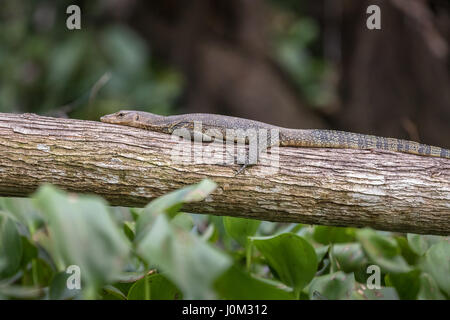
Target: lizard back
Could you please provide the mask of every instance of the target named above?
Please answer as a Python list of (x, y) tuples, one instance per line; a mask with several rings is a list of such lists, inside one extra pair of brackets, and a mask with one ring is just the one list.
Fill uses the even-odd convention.
[[(223, 115), (199, 113), (164, 116), (156, 115), (151, 113), (136, 111), (121, 111), (101, 118), (103, 122), (126, 125), (171, 134), (177, 129), (184, 128), (193, 132), (197, 129), (196, 124), (200, 126), (202, 133), (213, 131), (217, 132), (225, 139), (231, 132), (236, 138), (236, 131), (251, 131), (250, 136), (262, 129), (268, 131), (268, 146), (278, 145), (288, 147), (346, 148), (355, 149), (377, 149), (450, 159), (450, 150), (406, 140), (354, 133), (342, 131), (314, 129), (295, 129), (285, 128), (253, 120)], [(278, 134), (278, 140), (272, 137), (273, 132)], [(245, 142), (249, 142), (249, 136), (245, 136)]]

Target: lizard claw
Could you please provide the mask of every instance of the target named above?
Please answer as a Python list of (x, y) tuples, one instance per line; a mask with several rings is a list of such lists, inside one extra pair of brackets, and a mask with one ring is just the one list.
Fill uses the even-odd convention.
[(247, 164), (243, 164), (235, 173), (235, 177), (246, 170), (244, 169), (249, 165)]
[(257, 163), (247, 163), (243, 164), (236, 172), (235, 175), (236, 176), (246, 171), (244, 170), (249, 167), (257, 165)]

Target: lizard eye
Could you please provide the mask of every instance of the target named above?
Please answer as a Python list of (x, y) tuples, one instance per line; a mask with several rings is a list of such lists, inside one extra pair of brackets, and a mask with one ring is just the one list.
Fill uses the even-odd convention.
[(136, 115), (135, 118), (136, 121), (140, 120), (139, 119), (139, 115)]
[(118, 117), (123, 117), (124, 115), (124, 113), (120, 112), (122, 113), (118, 113)]

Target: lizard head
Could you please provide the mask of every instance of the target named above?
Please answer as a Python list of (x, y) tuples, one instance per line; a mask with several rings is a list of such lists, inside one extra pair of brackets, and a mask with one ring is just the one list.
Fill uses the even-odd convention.
[(161, 121), (164, 117), (162, 116), (146, 112), (135, 111), (129, 110), (122, 110), (115, 113), (103, 116), (100, 119), (101, 121), (106, 123), (124, 125), (148, 129), (153, 129), (157, 130), (159, 128)]

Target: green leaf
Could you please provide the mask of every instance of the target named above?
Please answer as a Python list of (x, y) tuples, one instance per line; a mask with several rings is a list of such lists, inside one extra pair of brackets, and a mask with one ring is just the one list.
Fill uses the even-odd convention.
[(38, 228), (43, 222), (43, 217), (39, 211), (32, 202), (32, 200), (27, 198), (0, 198), (0, 207), (4, 208), (7, 212), (11, 213), (14, 217), (24, 225), (30, 227), (32, 231)]
[(223, 221), (226, 232), (243, 247), (247, 247), (248, 237), (250, 236), (254, 236), (261, 222), (257, 220), (233, 217), (225, 216), (227, 217), (223, 217)]
[(399, 300), (397, 293), (395, 289), (391, 287), (382, 287), (378, 289), (374, 288), (370, 289), (366, 286), (359, 283), (355, 283), (355, 288), (352, 294), (351, 298), (361, 300)]
[(395, 241), (384, 236), (382, 236), (370, 229), (357, 230), (357, 237), (369, 259), (382, 268), (383, 272), (402, 273), (411, 271), (411, 267), (409, 266), (401, 255), (400, 249)]
[(4, 213), (0, 212), (0, 279), (7, 278), (15, 274), (18, 270), (20, 266), (22, 258), (23, 248), (21, 237), (19, 233), (15, 222)]
[(421, 300), (445, 300), (445, 296), (441, 293), (439, 288), (434, 279), (428, 273), (422, 272), (421, 276), (420, 274), (420, 279), (421, 287), (417, 298)]
[(318, 263), (322, 261), (322, 260), (328, 252), (330, 246), (328, 245), (324, 246), (320, 245), (322, 246), (314, 247), (317, 258)]
[(355, 282), (353, 274), (346, 274), (340, 271), (338, 272), (322, 276), (316, 277), (312, 280), (309, 286), (309, 296), (311, 300), (314, 296), (314, 293), (317, 292), (322, 296), (327, 299), (333, 300), (340, 299), (350, 299)]
[(30, 268), (25, 271), (22, 278), (22, 285), (38, 286), (45, 287), (49, 285), (50, 281), (53, 276), (54, 272), (50, 265), (44, 260), (40, 258), (31, 260)]
[(30, 242), (30, 241), (27, 237), (23, 236), (21, 236), (21, 237), (23, 252), (21, 264), (22, 267), (26, 267), (33, 259), (37, 258), (38, 254), (38, 250), (36, 246)]
[(362, 246), (358, 243), (348, 243), (346, 244), (339, 244), (333, 245), (332, 250), (332, 255), (334, 259), (332, 260), (333, 266), (335, 270), (341, 270), (347, 273), (353, 272), (365, 267), (366, 263), (368, 262), (366, 257), (362, 249)]
[(243, 300), (283, 300), (294, 299), (294, 296), (290, 288), (286, 288), (283, 284), (279, 283), (265, 281), (254, 277), (235, 266), (233, 266), (217, 279), (214, 285), (216, 291), (222, 299)]
[(76, 265), (80, 267), (82, 278), (88, 286), (96, 287), (109, 282), (119, 275), (126, 262), (130, 248), (128, 240), (122, 231), (112, 219), (103, 200), (97, 197), (89, 196), (70, 196), (54, 187), (46, 184), (38, 190), (34, 197), (49, 222), (49, 238), (55, 259), (64, 263), (58, 267), (63, 269), (69, 265)]
[(175, 216), (171, 221), (172, 224), (177, 226), (187, 231), (191, 231), (194, 226), (194, 222), (191, 214), (181, 212)]
[(353, 242), (355, 239), (355, 229), (353, 228), (334, 227), (326, 226), (315, 226), (314, 229), (313, 237), (316, 242), (326, 245), (332, 243), (340, 243)]
[(135, 236), (134, 230), (135, 228), (135, 222), (133, 222), (125, 221), (123, 224), (123, 229), (124, 233), (130, 241), (133, 241)]
[(143, 210), (143, 208), (129, 208), (129, 212), (131, 215), (133, 220), (136, 221), (137, 221), (139, 217)]
[(103, 289), (102, 300), (125, 300), (127, 299), (125, 295), (117, 288), (111, 285), (106, 285)]
[(166, 214), (170, 217), (174, 217), (179, 211), (183, 203), (196, 202), (205, 199), (210, 193), (214, 191), (217, 186), (212, 180), (206, 179), (195, 185), (188, 186), (165, 195), (154, 200), (147, 205), (138, 218), (136, 225), (136, 237), (145, 236), (147, 233), (146, 228), (151, 228), (152, 223), (159, 214)]
[[(148, 273), (148, 271), (142, 271), (138, 272), (133, 271), (129, 272), (124, 272), (118, 277), (117, 281), (112, 284), (115, 288), (120, 290), (125, 297), (127, 296), (130, 289), (134, 284), (136, 282), (140, 280), (145, 277)], [(140, 261), (142, 260), (136, 257), (134, 258)]]
[(400, 299), (405, 300), (415, 300), (419, 291), (420, 287), (420, 270), (413, 270), (406, 273), (394, 273), (386, 275), (386, 280), (385, 278), (386, 285), (394, 287), (396, 290)]
[(275, 271), (282, 282), (293, 288), (296, 293), (297, 297), (300, 292), (313, 278), (318, 266), (316, 254), (314, 249), (308, 242), (298, 235), (291, 233), (284, 233), (270, 237), (254, 237), (250, 239), (255, 246), (267, 260), (271, 268)]
[(35, 299), (42, 298), (45, 294), (45, 292), (43, 288), (30, 287), (15, 285), (0, 285), (0, 297), (5, 298), (3, 297), (7, 297), (15, 299)]
[(424, 256), (424, 260), (422, 264), (422, 269), (433, 277), (439, 287), (450, 297), (450, 242), (442, 241), (438, 243), (431, 246), (427, 251)]
[(417, 255), (422, 256), (429, 248), (431, 246), (434, 244), (444, 240), (444, 238), (440, 236), (426, 235), (411, 234), (407, 234), (407, 237), (408, 243), (410, 247)]
[(66, 300), (78, 298), (81, 296), (81, 289), (72, 288), (74, 289), (69, 289), (67, 285), (67, 281), (70, 275), (71, 274), (64, 272), (66, 271), (62, 271), (55, 274), (52, 279), (49, 288), (49, 298), (52, 300)]
[(164, 276), (160, 274), (155, 274), (144, 277), (133, 284), (129, 291), (127, 299), (132, 300), (175, 300), (182, 299), (182, 294), (176, 286)]
[(230, 258), (207, 243), (201, 240), (196, 236), (176, 226), (170, 225), (165, 215), (159, 215), (143, 237), (136, 242), (138, 252), (149, 264), (157, 266), (162, 269), (167, 277), (174, 282), (175, 285), (182, 290), (183, 296), (187, 299), (196, 299), (213, 298), (214, 294), (211, 287), (214, 280), (226, 270), (230, 266), (231, 262)]
[(403, 236), (395, 236), (394, 238), (400, 248), (401, 254), (409, 265), (415, 265), (417, 262), (419, 257), (416, 252), (412, 250), (409, 244), (407, 239)]
[(422, 255), (428, 250), (429, 246), (427, 242), (421, 235), (415, 234), (407, 234), (407, 237), (408, 243), (411, 248), (416, 254), (421, 255)]

